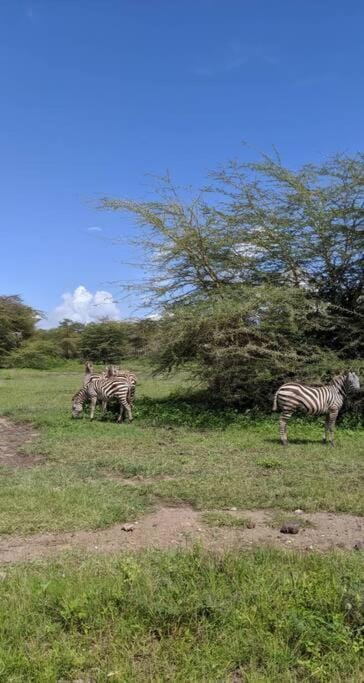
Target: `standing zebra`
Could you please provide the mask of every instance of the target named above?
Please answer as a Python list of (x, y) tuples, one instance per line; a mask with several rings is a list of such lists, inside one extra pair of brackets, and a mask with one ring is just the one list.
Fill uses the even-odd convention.
[(109, 378), (113, 377), (122, 378), (126, 379), (130, 384), (131, 386), (129, 402), (133, 407), (135, 396), (135, 391), (137, 380), (136, 374), (125, 369), (120, 369), (118, 366), (110, 365), (107, 371), (105, 376)]
[(119, 424), (122, 421), (124, 408), (127, 413), (130, 423), (132, 420), (132, 413), (130, 401), (131, 389), (131, 383), (123, 377), (114, 377), (109, 379), (100, 377), (96, 379), (91, 380), (78, 391), (72, 398), (72, 417), (76, 418), (81, 416), (83, 410), (83, 406), (86, 400), (91, 400), (91, 406), (90, 419), (93, 421), (96, 404), (98, 400), (102, 402), (102, 410), (104, 414), (109, 400), (114, 397), (119, 401), (120, 409), (118, 419)]
[(293, 382), (284, 384), (279, 388), (274, 397), (273, 411), (281, 410), (280, 424), (280, 440), (283, 445), (287, 445), (287, 421), (297, 409), (312, 415), (326, 415), (324, 443), (330, 442), (332, 447), (334, 443), (334, 429), (338, 413), (342, 406), (346, 395), (352, 391), (360, 388), (359, 378), (354, 372), (346, 371), (338, 375), (334, 376), (328, 384), (316, 387)]

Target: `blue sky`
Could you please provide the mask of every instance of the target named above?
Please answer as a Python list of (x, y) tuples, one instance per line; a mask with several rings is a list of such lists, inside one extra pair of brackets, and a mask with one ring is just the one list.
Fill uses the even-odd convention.
[[(50, 313), (52, 321), (73, 307), (75, 289), (81, 287), (80, 317), (89, 315), (98, 291), (118, 292), (112, 282), (135, 278), (137, 271), (120, 263), (123, 259), (133, 261), (133, 252), (124, 244), (115, 247), (109, 238), (120, 235), (124, 240), (131, 232), (131, 219), (95, 210), (94, 201), (101, 195), (144, 197), (148, 186), (147, 173), (162, 174), (168, 169), (178, 183), (202, 183), (208, 170), (234, 156), (247, 156), (240, 142), (245, 139), (253, 148), (268, 152), (274, 144), (287, 164), (294, 166), (339, 151), (355, 152), (362, 147), (364, 111), (363, 64), (364, 4), (359, 0), (69, 0), (2, 0), (0, 7), (0, 157), (1, 191), (0, 213), (1, 249), (0, 294), (20, 293), (27, 303)], [(107, 301), (110, 315), (129, 315), (136, 301), (121, 301), (117, 310)]]

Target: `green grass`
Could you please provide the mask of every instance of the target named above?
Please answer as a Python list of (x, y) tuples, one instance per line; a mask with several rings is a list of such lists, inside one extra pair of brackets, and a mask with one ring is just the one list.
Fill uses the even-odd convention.
[[(9, 683), (53, 683), (80, 679), (92, 683), (144, 681), (262, 683), (313, 681), (335, 683), (364, 681), (363, 650), (364, 608), (362, 552), (317, 554), (279, 552), (266, 549), (212, 556), (197, 548), (190, 552), (148, 552), (113, 557), (62, 555), (53, 562), (0, 567), (0, 680)], [(153, 377), (145, 362), (128, 363), (139, 377), (134, 424), (120, 426), (110, 422), (73, 421), (70, 416), (70, 398), (82, 383), (82, 367), (71, 363), (51, 371), (0, 370), (0, 413), (20, 422), (31, 421), (39, 430), (39, 438), (25, 449), (45, 455), (45, 463), (31, 469), (0, 469), (0, 534), (96, 528), (135, 518), (162, 502), (188, 502), (201, 510), (204, 521), (213, 525), (245, 524), (247, 520), (218, 510), (231, 507), (273, 509), (274, 524), (291, 517), (293, 509), (342, 511), (364, 514), (363, 431), (339, 428), (336, 449), (321, 445), (322, 421), (295, 420), (290, 427), (291, 445), (285, 450), (279, 445), (277, 418), (263, 418), (208, 406), (198, 394), (185, 398), (191, 387), (186, 376)], [(125, 479), (141, 474), (138, 485), (125, 485)]]
[(73, 556), (47, 565), (34, 565), (6, 568), (0, 586), (0, 679), (9, 683), (55, 683), (60, 680), (125, 681), (245, 681), (249, 683), (290, 683), (301, 681), (360, 682), (363, 675), (363, 641), (361, 637), (364, 617), (364, 602), (359, 580), (363, 572), (362, 560), (356, 555), (291, 555), (267, 550), (213, 557), (196, 550), (188, 553), (165, 552), (115, 558), (82, 559)]
[(251, 521), (249, 518), (241, 516), (234, 516), (228, 513), (229, 512), (220, 511), (218, 512), (206, 512), (202, 514), (202, 518), (203, 522), (211, 526), (237, 528), (246, 528)]
[[(140, 379), (135, 410), (135, 420), (132, 425), (118, 425), (112, 422), (71, 420), (69, 399), (82, 382), (82, 368), (50, 371), (0, 370), (0, 413), (15, 420), (32, 422), (40, 429), (40, 437), (26, 450), (46, 455), (46, 464), (27, 470), (1, 470), (0, 533), (33, 533), (37, 531), (101, 527), (137, 516), (162, 501), (191, 503), (197, 509), (252, 508), (256, 507), (289, 510), (301, 508), (307, 511), (325, 510), (364, 514), (363, 430), (337, 429), (337, 446), (333, 449), (321, 445), (322, 420), (295, 420), (290, 426), (290, 445), (285, 450), (279, 445), (277, 416), (264, 419), (206, 406), (199, 396), (186, 399), (187, 379), (183, 377), (154, 378), (146, 364), (139, 362), (129, 363)], [(126, 486), (111, 477), (112, 473), (128, 478), (137, 474), (149, 479), (137, 487)], [(160, 475), (169, 475), (169, 479), (163, 480)]]

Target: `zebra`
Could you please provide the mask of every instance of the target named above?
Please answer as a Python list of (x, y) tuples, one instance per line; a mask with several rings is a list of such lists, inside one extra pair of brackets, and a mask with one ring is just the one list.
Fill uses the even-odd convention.
[(273, 403), (273, 411), (281, 410), (281, 414), (279, 423), (280, 429), (280, 438), (282, 445), (287, 445), (287, 421), (297, 409), (312, 415), (326, 415), (324, 443), (329, 442), (333, 447), (334, 443), (334, 430), (338, 413), (342, 406), (346, 395), (361, 388), (357, 374), (348, 370), (338, 375), (334, 376), (328, 384), (319, 386), (307, 386), (303, 384), (292, 382), (283, 384), (276, 392)]
[(104, 415), (109, 400), (114, 397), (118, 399), (120, 408), (119, 415), (117, 421), (118, 423), (122, 422), (124, 408), (128, 416), (129, 422), (133, 421), (130, 401), (131, 385), (129, 381), (123, 377), (114, 377), (109, 379), (100, 377), (94, 380), (91, 380), (78, 391), (72, 398), (72, 417), (76, 418), (81, 417), (83, 410), (83, 406), (86, 400), (91, 400), (91, 405), (90, 420), (93, 420), (96, 404), (98, 400), (102, 402), (102, 411)]
[[(85, 364), (84, 386), (90, 381), (94, 381), (100, 379), (110, 379), (113, 377), (118, 377), (123, 378), (130, 383), (130, 391), (128, 401), (133, 408), (135, 398), (135, 392), (137, 380), (135, 373), (122, 369), (115, 365), (109, 365), (108, 368), (100, 373), (94, 373), (92, 363), (88, 361)], [(105, 403), (104, 412), (106, 409), (106, 405)]]
[(135, 398), (135, 392), (137, 380), (135, 373), (125, 369), (121, 369), (117, 366), (111, 364), (106, 371), (106, 377), (110, 378), (113, 377), (118, 377), (125, 378), (131, 385), (129, 401), (132, 406), (133, 406)]

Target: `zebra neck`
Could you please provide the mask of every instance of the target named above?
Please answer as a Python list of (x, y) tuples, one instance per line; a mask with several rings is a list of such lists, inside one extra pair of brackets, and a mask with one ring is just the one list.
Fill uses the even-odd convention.
[(345, 386), (345, 376), (340, 376), (331, 380), (330, 385), (335, 387), (340, 394), (344, 396), (346, 395)]
[(76, 398), (81, 401), (83, 402), (86, 400), (87, 394), (87, 393), (84, 387), (79, 390), (80, 391), (76, 394)]

